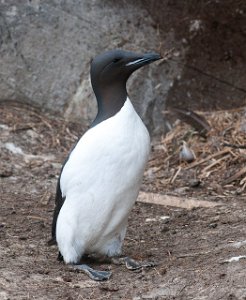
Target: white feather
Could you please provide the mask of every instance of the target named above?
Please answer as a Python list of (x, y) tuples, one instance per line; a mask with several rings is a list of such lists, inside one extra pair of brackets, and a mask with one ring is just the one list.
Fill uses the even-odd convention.
[(124, 105), (116, 115), (104, 121), (87, 131), (82, 137), (71, 154), (62, 172), (60, 182), (62, 193), (66, 198), (58, 217), (56, 229), (56, 236), (59, 249), (66, 263), (77, 263), (85, 252), (111, 256), (119, 255), (125, 234), (128, 216), (137, 198), (145, 166), (149, 155), (150, 143), (148, 131), (133, 107), (128, 98)]

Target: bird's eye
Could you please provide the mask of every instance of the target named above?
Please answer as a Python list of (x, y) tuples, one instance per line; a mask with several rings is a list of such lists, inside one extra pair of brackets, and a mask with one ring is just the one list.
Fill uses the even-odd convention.
[(120, 61), (122, 59), (118, 58), (115, 58), (113, 61), (113, 63), (116, 63)]

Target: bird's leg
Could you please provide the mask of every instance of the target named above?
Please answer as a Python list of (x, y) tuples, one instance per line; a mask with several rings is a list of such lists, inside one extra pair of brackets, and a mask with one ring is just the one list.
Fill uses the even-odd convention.
[(64, 261), (63, 258), (62, 253), (61, 255), (60, 250), (58, 253), (57, 260), (61, 262)]
[(77, 265), (73, 265), (73, 268), (76, 269), (83, 271), (86, 274), (93, 280), (98, 281), (104, 281), (109, 279), (112, 274), (111, 272), (107, 271), (101, 271), (92, 269), (92, 268), (85, 264), (79, 264)]
[[(73, 265), (72, 265), (74, 269), (83, 271), (85, 274), (89, 276), (92, 280), (99, 281), (104, 281), (109, 279), (112, 274), (111, 272), (107, 271), (103, 271), (95, 270), (87, 265), (88, 264), (75, 264)], [(60, 261), (63, 261), (63, 257), (59, 251), (57, 259)], [(86, 255), (83, 257), (86, 259), (89, 257)]]
[(108, 271), (102, 271), (96, 270), (92, 268), (87, 265), (87, 262), (97, 260), (99, 259), (96, 257), (90, 256), (86, 254), (84, 254), (82, 258), (82, 260), (86, 263), (82, 264), (77, 264), (73, 265), (74, 269), (81, 270), (93, 280), (98, 281), (105, 281), (109, 279), (111, 277), (112, 273)]
[(144, 262), (137, 261), (131, 258), (127, 257), (115, 257), (110, 259), (113, 264), (120, 265), (125, 264), (126, 268), (130, 270), (137, 270), (143, 268), (153, 267), (157, 265), (153, 262), (148, 262), (142, 261)]

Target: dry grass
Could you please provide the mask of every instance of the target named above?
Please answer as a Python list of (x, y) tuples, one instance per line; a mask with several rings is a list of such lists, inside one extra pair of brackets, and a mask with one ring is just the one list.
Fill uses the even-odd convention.
[[(176, 121), (174, 127), (167, 135), (162, 137), (154, 146), (152, 157), (149, 163), (149, 169), (146, 173), (146, 178), (150, 179), (156, 186), (156, 191), (164, 191), (171, 185), (173, 189), (186, 186), (198, 186), (201, 184), (205, 186), (210, 186), (216, 193), (216, 189), (220, 194), (233, 193), (241, 194), (245, 192), (246, 186), (246, 110), (244, 108), (236, 110), (206, 113), (202, 113), (212, 128), (205, 137), (200, 136), (192, 127), (180, 121)], [(195, 154), (194, 162), (188, 163), (180, 160), (180, 152), (184, 140), (188, 146)]]

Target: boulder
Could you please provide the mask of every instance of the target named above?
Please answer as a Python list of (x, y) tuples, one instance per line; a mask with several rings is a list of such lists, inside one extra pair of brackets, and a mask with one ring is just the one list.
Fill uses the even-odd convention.
[(158, 62), (144, 68), (133, 74), (128, 83), (129, 94), (137, 110), (152, 133), (165, 132), (169, 125), (162, 112), (171, 106), (192, 109), (216, 109), (236, 107), (246, 105), (244, 84), (246, 80), (245, 69), (246, 60), (244, 48), (246, 50), (245, 27), (246, 5), (243, 1), (236, 0), (203, 2), (191, 1), (186, 2), (178, 1), (134, 0), (125, 1), (99, 0), (0, 0), (0, 100), (11, 100), (27, 102), (40, 108), (58, 113), (70, 120), (79, 120), (84, 124), (89, 124), (96, 115), (96, 101), (91, 88), (89, 74), (90, 62), (93, 57), (105, 50), (118, 48), (140, 52), (157, 51), (164, 52), (173, 49), (171, 57), (167, 62)]
[[(89, 76), (90, 61), (96, 54), (109, 49), (119, 48), (141, 52), (158, 51), (160, 43), (160, 36), (153, 20), (140, 1), (125, 1), (121, 2), (115, 1), (88, 0), (84, 1), (80, 0), (61, 1), (55, 0), (50, 1), (44, 0), (15, 0), (11, 1), (0, 1), (0, 62), (1, 66), (0, 77), (0, 99), (24, 101), (37, 106), (60, 113), (70, 119), (78, 119), (86, 123), (91, 122), (96, 115), (96, 101), (91, 88)], [(134, 74), (128, 85), (129, 94), (137, 110), (151, 131), (161, 131), (166, 127), (161, 113), (165, 108), (165, 95), (172, 81), (175, 71), (168, 75), (164, 71), (165, 65), (160, 66), (153, 64)]]

